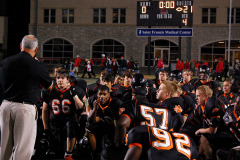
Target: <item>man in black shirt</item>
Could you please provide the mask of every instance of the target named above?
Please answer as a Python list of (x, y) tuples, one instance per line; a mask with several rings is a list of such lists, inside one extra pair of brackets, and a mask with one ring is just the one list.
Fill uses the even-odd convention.
[(3, 99), (3, 95), (4, 91), (3, 93), (4, 89), (4, 82), (2, 69), (0, 67), (0, 106), (1, 104)]
[(18, 54), (8, 58), (2, 61), (0, 65), (2, 69), (5, 81), (4, 90), (4, 100), (0, 108), (0, 124), (2, 133), (1, 138), (1, 155), (0, 159), (5, 160), (10, 159), (12, 154), (13, 159), (24, 160), (31, 159), (34, 147), (36, 136), (36, 117), (37, 117), (35, 104), (37, 103), (37, 93), (39, 93), (40, 85), (46, 88), (52, 89), (52, 81), (46, 68), (42, 65), (34, 58), (36, 54), (38, 47), (38, 41), (36, 37), (32, 35), (28, 35), (23, 38), (20, 46), (21, 52)]

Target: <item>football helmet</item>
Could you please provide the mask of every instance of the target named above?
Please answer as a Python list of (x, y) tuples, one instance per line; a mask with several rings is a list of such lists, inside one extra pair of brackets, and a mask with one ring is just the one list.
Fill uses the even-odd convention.
[(200, 65), (198, 71), (198, 76), (200, 80), (205, 80), (209, 78), (210, 71), (210, 67), (209, 67), (205, 65)]
[(136, 88), (141, 87), (145, 88), (146, 86), (147, 81), (146, 80), (143, 74), (135, 74), (132, 79), (131, 85), (133, 89)]
[(170, 81), (178, 81), (178, 82), (182, 81), (182, 72), (179, 70), (174, 70), (172, 71), (171, 72), (169, 78)]

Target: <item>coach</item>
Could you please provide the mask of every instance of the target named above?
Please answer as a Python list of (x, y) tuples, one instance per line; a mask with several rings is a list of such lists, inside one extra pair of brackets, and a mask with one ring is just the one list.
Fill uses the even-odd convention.
[(0, 68), (0, 106), (1, 104), (3, 99), (3, 95), (4, 91), (3, 93), (4, 88), (4, 84), (3, 73), (1, 67)]
[(52, 88), (52, 81), (46, 68), (39, 62), (34, 58), (38, 48), (38, 41), (36, 37), (32, 35), (26, 35), (22, 40), (20, 46), (21, 52), (18, 54), (8, 58), (2, 61), (0, 65), (2, 68), (5, 83), (4, 86), (4, 99), (0, 108), (0, 122), (2, 134), (1, 137), (1, 151), (0, 160), (9, 160), (12, 155), (14, 160), (30, 160), (33, 152), (36, 136), (36, 121), (37, 113), (35, 105), (37, 101), (37, 94), (40, 89), (40, 85), (46, 88)]

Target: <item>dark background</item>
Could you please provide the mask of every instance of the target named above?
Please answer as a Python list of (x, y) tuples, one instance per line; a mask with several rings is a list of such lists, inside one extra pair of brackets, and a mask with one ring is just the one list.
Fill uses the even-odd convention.
[(7, 50), (4, 51), (4, 53), (3, 57), (5, 58), (18, 53), (20, 52), (20, 44), (23, 37), (25, 35), (29, 34), (29, 30), (28, 26), (30, 22), (30, 0), (0, 0), (0, 16), (3, 16), (8, 17), (8, 31)]

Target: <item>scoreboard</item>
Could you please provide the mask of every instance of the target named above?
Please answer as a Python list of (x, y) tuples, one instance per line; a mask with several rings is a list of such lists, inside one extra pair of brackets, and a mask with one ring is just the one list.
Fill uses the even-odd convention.
[(193, 23), (193, 0), (161, 0), (159, 1), (137, 1), (137, 26), (183, 26), (192, 27)]

